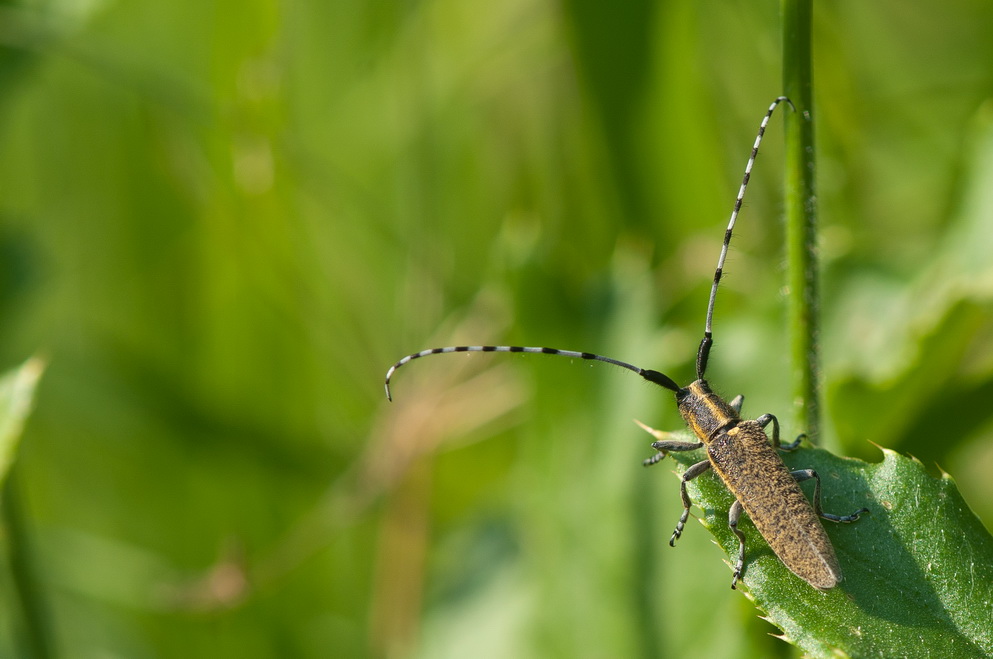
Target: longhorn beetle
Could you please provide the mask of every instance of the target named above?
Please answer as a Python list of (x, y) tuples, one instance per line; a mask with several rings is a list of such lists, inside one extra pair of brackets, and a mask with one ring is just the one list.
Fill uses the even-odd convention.
[[(787, 445), (781, 445), (779, 421), (771, 414), (764, 414), (752, 421), (740, 418), (742, 394), (727, 402), (712, 391), (704, 376), (713, 339), (712, 321), (716, 295), (735, 224), (766, 127), (777, 106), (783, 101), (796, 111), (788, 97), (778, 97), (772, 102), (760, 124), (726, 230), (709, 298), (704, 335), (697, 352), (695, 381), (683, 388), (665, 374), (597, 354), (541, 347), (503, 346), (452, 346), (426, 350), (403, 357), (387, 371), (385, 379), (386, 396), (391, 401), (390, 380), (397, 369), (415, 359), (435, 354), (465, 352), (509, 352), (545, 354), (605, 362), (633, 371), (648, 381), (674, 392), (679, 412), (700, 442), (686, 442), (667, 439), (668, 434), (639, 424), (658, 439), (651, 446), (659, 452), (643, 462), (646, 467), (658, 463), (670, 452), (695, 450), (705, 446), (708, 458), (687, 468), (681, 478), (680, 489), (683, 511), (669, 542), (672, 547), (682, 533), (690, 512), (691, 502), (687, 492), (687, 482), (712, 468), (735, 498), (728, 515), (728, 524), (740, 543), (731, 585), (734, 589), (743, 572), (745, 552), (745, 534), (737, 528), (742, 511), (746, 512), (774, 552), (792, 572), (815, 588), (823, 590), (833, 588), (843, 577), (836, 555), (817, 517), (837, 522), (854, 522), (869, 509), (863, 508), (849, 515), (834, 515), (821, 510), (821, 477), (812, 469), (789, 471), (775, 450), (795, 450), (805, 435)], [(816, 481), (812, 507), (797, 483), (812, 478)], [(772, 423), (771, 441), (764, 429)]]

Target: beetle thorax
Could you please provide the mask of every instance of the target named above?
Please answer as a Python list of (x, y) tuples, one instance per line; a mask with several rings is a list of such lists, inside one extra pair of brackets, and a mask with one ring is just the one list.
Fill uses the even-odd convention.
[(706, 380), (700, 379), (693, 382), (677, 395), (678, 408), (687, 425), (702, 442), (709, 444), (718, 433), (726, 431), (739, 423), (741, 419), (737, 412), (725, 401), (711, 390)]

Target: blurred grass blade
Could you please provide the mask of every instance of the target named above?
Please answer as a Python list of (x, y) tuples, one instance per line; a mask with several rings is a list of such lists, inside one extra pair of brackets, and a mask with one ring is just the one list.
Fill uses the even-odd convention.
[(0, 502), (11, 574), (22, 621), (22, 637), (18, 643), (18, 655), (43, 659), (53, 655), (44, 605), (33, 564), (33, 554), (29, 540), (16, 479), (11, 477), (11, 470), (24, 423), (32, 408), (36, 387), (44, 368), (44, 361), (33, 357), (17, 369), (0, 378), (0, 484), (3, 494)]
[(0, 486), (4, 482), (12, 464), (24, 422), (31, 410), (36, 386), (44, 367), (43, 361), (38, 358), (31, 358), (17, 369), (6, 374), (0, 380)]
[[(783, 456), (790, 469), (814, 468), (822, 478), (824, 511), (846, 515), (865, 505), (872, 511), (852, 525), (823, 522), (837, 552), (846, 579), (832, 591), (819, 592), (789, 572), (774, 555), (749, 521), (741, 525), (748, 539), (743, 590), (770, 622), (783, 631), (783, 638), (803, 649), (810, 657), (927, 656), (931, 648), (941, 657), (980, 657), (993, 655), (993, 629), (990, 605), (993, 600), (993, 539), (965, 503), (950, 475), (930, 476), (920, 462), (884, 448), (884, 460), (876, 464), (836, 456), (821, 449), (805, 449)], [(693, 502), (705, 511), (703, 521), (728, 555), (737, 552), (737, 541), (726, 525), (731, 496), (714, 478), (702, 477), (689, 483)], [(674, 456), (684, 468), (702, 456), (695, 453)], [(810, 494), (812, 483), (801, 486)]]

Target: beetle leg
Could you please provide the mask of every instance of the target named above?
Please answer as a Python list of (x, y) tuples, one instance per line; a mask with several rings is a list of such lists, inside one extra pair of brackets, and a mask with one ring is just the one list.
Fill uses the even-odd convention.
[(771, 442), (775, 448), (780, 448), (780, 428), (778, 420), (774, 415), (766, 413), (762, 415), (755, 420), (763, 429), (771, 422), (773, 427), (772, 429)]
[(780, 450), (787, 451), (791, 451), (795, 450), (806, 436), (806, 434), (801, 434), (792, 442), (788, 444), (781, 444), (780, 439), (780, 428), (778, 420), (773, 414), (764, 414), (755, 420), (764, 428), (771, 422), (773, 426), (771, 441), (773, 446)]
[(857, 521), (862, 514), (870, 512), (868, 508), (862, 508), (849, 515), (836, 515), (823, 512), (821, 505), (821, 481), (819, 476), (814, 469), (806, 469), (791, 472), (797, 482), (802, 482), (811, 478), (815, 479), (815, 487), (813, 501), (814, 511), (818, 516), (831, 521), (847, 523)]
[(647, 467), (655, 464), (659, 462), (666, 457), (666, 453), (661, 452), (657, 452), (656, 454), (647, 459), (643, 460), (643, 466)]
[(708, 470), (711, 466), (710, 460), (704, 460), (689, 467), (683, 474), (680, 485), (680, 489), (681, 497), (684, 509), (669, 542), (670, 546), (674, 546), (675, 542), (681, 535), (690, 512), (691, 502), (686, 487), (687, 482), (698, 476)]
[(703, 447), (703, 442), (687, 442), (668, 439), (673, 436), (672, 433), (654, 429), (644, 424), (639, 421), (635, 420), (636, 423), (660, 441), (653, 442), (652, 447), (659, 451), (655, 455), (643, 461), (643, 466), (650, 466), (659, 462), (670, 452), (691, 451)]
[(737, 528), (738, 523), (743, 509), (742, 504), (736, 499), (729, 510), (728, 519), (728, 525), (737, 537), (739, 542), (739, 552), (737, 561), (735, 565), (731, 587), (732, 589), (736, 589), (736, 584), (740, 578), (743, 570), (745, 554), (745, 536), (743, 532)]
[(806, 433), (800, 433), (794, 441), (788, 444), (779, 445), (779, 449), (785, 451), (789, 452), (794, 450), (798, 448), (801, 442), (807, 437)]

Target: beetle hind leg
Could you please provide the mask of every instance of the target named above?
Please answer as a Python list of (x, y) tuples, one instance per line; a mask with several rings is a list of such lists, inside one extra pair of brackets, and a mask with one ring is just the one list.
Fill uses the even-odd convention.
[(857, 521), (861, 515), (870, 512), (868, 508), (863, 507), (849, 515), (837, 515), (824, 512), (821, 505), (821, 481), (819, 476), (815, 470), (809, 469), (792, 471), (791, 473), (798, 483), (812, 478), (815, 479), (815, 487), (813, 499), (814, 512), (820, 517), (827, 520), (842, 523), (849, 523)]

